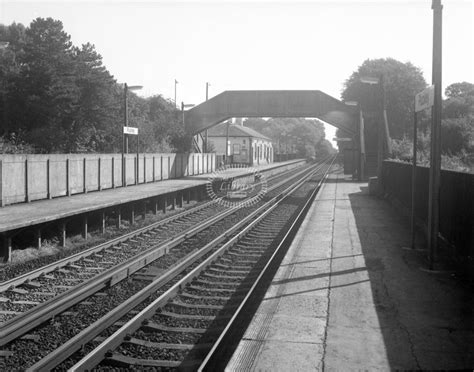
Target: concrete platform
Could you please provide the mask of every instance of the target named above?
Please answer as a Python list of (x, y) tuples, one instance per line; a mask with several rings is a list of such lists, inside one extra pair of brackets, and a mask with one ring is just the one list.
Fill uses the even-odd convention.
[(226, 370), (265, 371), (308, 371), (389, 370), (474, 369), (474, 297), (468, 288), (464, 288), (448, 274), (433, 274), (420, 269), (426, 266), (424, 253), (403, 249), (410, 243), (410, 233), (406, 223), (400, 219), (386, 202), (368, 195), (367, 183), (357, 183), (340, 174), (332, 175), (317, 197), (295, 239), (228, 365)]
[(67, 197), (61, 197), (49, 200), (44, 200), (28, 203), (15, 204), (0, 208), (0, 233), (49, 222), (86, 213), (97, 211), (102, 209), (116, 207), (122, 204), (143, 200), (204, 185), (208, 182), (210, 176), (217, 176), (225, 178), (240, 177), (251, 173), (253, 169), (266, 173), (277, 169), (286, 168), (298, 163), (302, 159), (262, 165), (251, 168), (232, 168), (222, 171), (177, 179), (173, 179), (150, 183), (112, 189), (84, 194), (79, 194)]

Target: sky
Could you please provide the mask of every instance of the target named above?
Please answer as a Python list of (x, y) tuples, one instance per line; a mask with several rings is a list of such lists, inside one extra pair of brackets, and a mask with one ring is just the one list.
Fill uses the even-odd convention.
[[(367, 59), (392, 57), (402, 62), (410, 62), (421, 68), (427, 83), (431, 81), (433, 11), (430, 0), (376, 0), (238, 1), (173, 1), (169, 0), (127, 1), (106, 0), (98, 1), (47, 1), (0, 0), (0, 23), (7, 25), (13, 22), (22, 23), (26, 26), (37, 17), (51, 17), (62, 21), (65, 29), (75, 45), (91, 42), (102, 56), (105, 65), (118, 82), (144, 86), (138, 94), (145, 97), (157, 94), (174, 99), (175, 79), (177, 79), (177, 103), (198, 104), (205, 100), (206, 81), (210, 83), (209, 98), (226, 90), (268, 89), (287, 90), (320, 90), (339, 99), (345, 80)], [(474, 0), (443, 0), (443, 89), (452, 83), (464, 81), (474, 83)], [(326, 138), (333, 139), (336, 128), (327, 125)]]

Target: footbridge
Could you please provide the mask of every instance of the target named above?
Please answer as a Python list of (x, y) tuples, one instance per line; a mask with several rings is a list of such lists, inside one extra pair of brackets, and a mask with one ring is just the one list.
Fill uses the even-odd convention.
[(358, 115), (354, 108), (346, 105), (342, 102), (318, 90), (243, 90), (241, 91), (225, 91), (185, 112), (184, 119), (187, 130), (192, 134), (196, 134), (232, 117), (295, 117), (318, 118), (344, 131), (350, 137), (357, 133), (357, 125)]

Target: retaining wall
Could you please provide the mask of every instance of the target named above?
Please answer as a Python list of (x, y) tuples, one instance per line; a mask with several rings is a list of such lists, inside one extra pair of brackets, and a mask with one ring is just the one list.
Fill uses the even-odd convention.
[(168, 153), (170, 154), (140, 154), (137, 162), (137, 154), (127, 154), (122, 158), (122, 154), (63, 154), (41, 155), (0, 155), (0, 206), (17, 203), (50, 198), (126, 186), (206, 173), (214, 171), (216, 164), (215, 154), (200, 154), (196, 153), (186, 154)]

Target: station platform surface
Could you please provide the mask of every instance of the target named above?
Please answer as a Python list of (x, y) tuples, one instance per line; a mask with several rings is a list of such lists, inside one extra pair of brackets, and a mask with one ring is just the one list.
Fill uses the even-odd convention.
[(401, 370), (474, 369), (474, 297), (468, 288), (448, 274), (427, 272), (426, 253), (405, 249), (410, 243), (409, 227), (386, 201), (368, 195), (367, 184), (356, 182), (340, 174), (332, 174), (317, 196), (251, 322), (225, 370), (266, 371), (298, 371)]
[(0, 233), (49, 222), (64, 218), (113, 207), (123, 204), (154, 197), (203, 185), (209, 182), (209, 177), (219, 177), (226, 178), (243, 176), (256, 170), (263, 172), (297, 163), (303, 161), (300, 159), (283, 162), (255, 166), (247, 168), (231, 168), (210, 173), (176, 179), (172, 179), (106, 190), (55, 198), (50, 200), (41, 200), (28, 203), (23, 203), (6, 206), (0, 209)]

